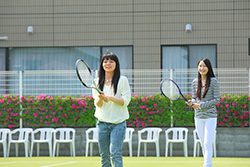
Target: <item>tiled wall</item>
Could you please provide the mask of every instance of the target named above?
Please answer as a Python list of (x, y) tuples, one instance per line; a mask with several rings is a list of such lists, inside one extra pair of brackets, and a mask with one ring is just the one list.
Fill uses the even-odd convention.
[[(72, 1), (64, 0), (0, 0), (0, 36), (9, 36), (7, 41), (0, 41), (0, 47), (22, 47), (85, 46), (133, 46), (134, 56), (134, 69), (154, 69), (161, 68), (161, 45), (178, 45), (217, 44), (217, 68), (236, 68), (249, 67), (250, 63), (248, 52), (248, 40), (250, 37), (250, 2), (249, 0), (154, 0), (77, 0)], [(193, 28), (192, 32), (186, 33), (184, 29), (187, 23), (191, 24)], [(27, 34), (27, 26), (34, 26), (34, 34), (30, 35)]]

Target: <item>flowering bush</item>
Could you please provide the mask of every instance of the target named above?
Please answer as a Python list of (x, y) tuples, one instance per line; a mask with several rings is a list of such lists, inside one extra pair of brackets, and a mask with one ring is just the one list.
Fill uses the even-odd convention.
[[(32, 127), (36, 128), (41, 127), (91, 127), (95, 125), (96, 119), (94, 116), (94, 101), (92, 96), (84, 96), (86, 95), (72, 97), (70, 96), (47, 96), (42, 94), (38, 96), (33, 96), (21, 97), (21, 99), (16, 95), (0, 95), (0, 121), (2, 127), (16, 128), (18, 127), (21, 119), (23, 127)], [(130, 113), (130, 117), (127, 121), (127, 126), (130, 127), (171, 126), (172, 123), (175, 127), (180, 126), (194, 126), (194, 113), (191, 107), (187, 106), (184, 100), (179, 100), (172, 102), (163, 96), (159, 95), (141, 96), (143, 95), (132, 95), (130, 103), (128, 107)], [(249, 126), (250, 114), (249, 110), (250, 104), (250, 97), (247, 95), (223, 95), (221, 98), (220, 103), (217, 104), (218, 126), (223, 127), (245, 127)], [(186, 98), (190, 99), (192, 95), (186, 95)]]
[(250, 114), (249, 110), (250, 104), (250, 97), (247, 95), (240, 95), (242, 96), (234, 95), (223, 95), (225, 96), (221, 96), (220, 103), (217, 104), (218, 120), (217, 122), (218, 126), (228, 126), (226, 127), (237, 126), (246, 127), (250, 125), (249, 123), (250, 119)]

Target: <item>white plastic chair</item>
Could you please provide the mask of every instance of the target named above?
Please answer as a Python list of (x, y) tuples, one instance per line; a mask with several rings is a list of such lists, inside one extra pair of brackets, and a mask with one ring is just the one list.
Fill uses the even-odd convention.
[(32, 132), (31, 145), (30, 157), (32, 157), (32, 155), (34, 143), (37, 143), (37, 156), (39, 156), (40, 144), (41, 143), (48, 143), (49, 150), (49, 154), (51, 158), (53, 156), (52, 153), (52, 134), (54, 130), (53, 128), (39, 128), (37, 129)]
[(174, 143), (183, 143), (184, 156), (187, 157), (188, 157), (188, 150), (187, 146), (188, 148), (187, 142), (188, 134), (188, 130), (187, 128), (183, 128), (179, 127), (181, 128), (170, 128), (165, 131), (166, 141), (165, 157), (169, 156), (168, 155), (168, 144), (170, 144), (170, 156), (172, 156), (173, 144)]
[(129, 154), (131, 158), (133, 156), (132, 151), (132, 137), (134, 130), (134, 128), (126, 128), (126, 132), (125, 136), (124, 143), (128, 143), (129, 149)]
[[(16, 158), (18, 155), (18, 144), (20, 143), (24, 143), (25, 155), (25, 157), (28, 157), (28, 152), (29, 154), (30, 147), (29, 142), (30, 144), (29, 138), (29, 134), (33, 132), (32, 128), (18, 128), (10, 132), (8, 146), (8, 156), (9, 158), (10, 148), (11, 143), (15, 143), (16, 145)], [(18, 133), (18, 135), (17, 139), (13, 139), (14, 136), (13, 135), (15, 134)]]
[(3, 157), (7, 157), (7, 139), (9, 132), (10, 134), (10, 129), (5, 128), (1, 128), (0, 131), (0, 143), (2, 143), (3, 147)]
[[(155, 143), (156, 149), (156, 156), (159, 157), (160, 155), (159, 141), (160, 133), (163, 130), (160, 128), (155, 128), (151, 127), (153, 128), (145, 128), (141, 130), (138, 131), (138, 151), (137, 155), (139, 158), (140, 154), (140, 147), (141, 143), (144, 143), (144, 156), (146, 156), (147, 147), (147, 143)], [(146, 139), (142, 139), (142, 135), (145, 131), (147, 134), (147, 135)]]
[[(199, 156), (200, 146), (200, 138), (199, 140), (196, 128), (193, 132), (194, 141), (194, 145), (193, 156), (196, 157), (196, 152), (198, 157)], [(214, 137), (212, 145), (213, 152), (213, 156), (216, 157), (216, 134), (217, 132), (215, 131)]]
[[(70, 155), (74, 157), (75, 157), (75, 129), (71, 128), (56, 128), (54, 131), (54, 143), (53, 152), (53, 156), (55, 156), (56, 148), (57, 146), (57, 157), (59, 153), (59, 144), (62, 143), (69, 143), (70, 145)], [(58, 138), (57, 136), (58, 133)]]
[[(86, 158), (88, 155), (89, 143), (90, 145), (90, 156), (92, 156), (93, 144), (94, 143), (98, 143), (98, 135), (97, 128), (89, 128), (86, 132), (86, 156), (85, 154)], [(90, 135), (92, 132), (92, 137), (90, 137)]]

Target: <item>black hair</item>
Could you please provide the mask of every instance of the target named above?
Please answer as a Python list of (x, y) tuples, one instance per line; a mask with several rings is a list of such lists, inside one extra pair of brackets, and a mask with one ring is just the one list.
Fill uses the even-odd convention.
[(116, 63), (116, 67), (114, 71), (114, 74), (112, 78), (111, 85), (113, 86), (114, 90), (114, 95), (115, 95), (117, 91), (117, 87), (120, 76), (120, 66), (118, 57), (113, 53), (112, 52), (108, 52), (106, 53), (102, 56), (100, 64), (98, 73), (99, 81), (98, 86), (101, 91), (103, 91), (103, 89), (105, 81), (105, 72), (103, 68), (103, 61), (106, 60), (110, 60), (108, 59), (115, 61)]
[[(209, 59), (207, 58), (204, 58), (200, 59), (197, 65), (198, 66), (200, 65), (198, 64), (202, 61), (204, 62), (208, 69), (208, 71), (206, 75), (206, 81), (205, 90), (202, 96), (202, 98), (204, 98), (209, 88), (211, 81), (211, 77), (215, 77), (213, 70), (212, 65)], [(201, 99), (201, 90), (202, 86), (201, 75), (198, 71), (198, 83), (196, 95), (196, 98)]]

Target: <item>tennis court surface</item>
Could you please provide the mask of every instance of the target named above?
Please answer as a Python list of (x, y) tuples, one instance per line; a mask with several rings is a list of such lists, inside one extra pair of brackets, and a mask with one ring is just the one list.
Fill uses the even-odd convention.
[[(0, 166), (3, 167), (61, 167), (101, 167), (100, 161), (100, 157), (94, 157), (34, 157), (28, 158), (22, 157), (18, 157), (0, 158)], [(167, 167), (165, 166), (174, 167), (201, 167), (203, 164), (203, 157), (166, 157), (128, 157), (124, 157), (124, 167)], [(214, 167), (250, 167), (250, 158), (242, 158), (222, 157), (212, 158)]]

